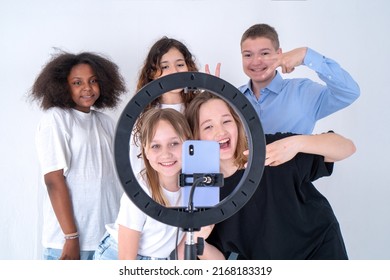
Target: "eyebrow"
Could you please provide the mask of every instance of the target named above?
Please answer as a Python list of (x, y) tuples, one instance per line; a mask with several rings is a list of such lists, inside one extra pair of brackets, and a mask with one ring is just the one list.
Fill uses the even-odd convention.
[[(222, 115), (222, 117), (229, 117), (233, 118), (233, 116), (229, 113), (225, 113), (227, 114)], [(201, 126), (207, 122), (210, 122), (211, 120), (212, 119), (208, 119), (206, 120), (201, 123), (200, 122), (200, 126)]]
[[(78, 76), (75, 76), (71, 77), (68, 78), (72, 79), (83, 79), (83, 78)], [(97, 78), (97, 75), (93, 75), (89, 77), (88, 78), (88, 79), (95, 78)]]
[[(273, 49), (270, 48), (263, 48), (259, 50), (261, 52), (267, 50), (269, 51)], [(254, 51), (246, 50), (242, 50), (242, 54), (244, 52), (248, 52), (252, 53)]]
[[(185, 59), (180, 59), (182, 58), (176, 60), (173, 62), (180, 62), (184, 61), (185, 63)], [(169, 63), (169, 61), (161, 61), (160, 64), (167, 63)]]
[[(178, 136), (173, 136), (175, 137), (168, 138), (168, 141), (179, 140), (180, 142), (181, 138)], [(152, 139), (150, 142), (150, 144), (160, 142), (162, 141), (158, 139), (156, 140)]]
[(200, 122), (200, 126), (204, 125), (206, 122), (210, 122), (211, 120), (212, 119), (208, 119), (206, 120), (201, 123)]

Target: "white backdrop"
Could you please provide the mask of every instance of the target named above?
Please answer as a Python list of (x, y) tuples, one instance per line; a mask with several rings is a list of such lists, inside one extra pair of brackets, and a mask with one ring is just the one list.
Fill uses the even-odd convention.
[[(125, 0), (68, 0), (60, 1), (42, 0), (28, 1), (16, 0), (12, 1), (0, 0), (0, 91), (1, 97), (0, 122), (1, 126), (0, 153), (0, 259), (40, 259), (42, 250), (40, 240), (42, 218), (40, 205), (43, 190), (39, 184), (38, 164), (34, 143), (35, 129), (41, 115), (40, 109), (26, 100), (27, 93), (42, 66), (58, 48), (71, 52), (90, 51), (103, 53), (117, 63), (126, 79), (129, 92), (117, 110), (107, 112), (116, 119), (134, 92), (136, 77), (148, 50), (154, 41), (164, 35), (171, 36), (184, 42), (195, 55), (202, 70), (207, 62), (214, 68), (217, 61), (222, 63), (221, 77), (236, 86), (246, 83), (247, 79), (242, 70), (239, 43), (242, 33), (252, 24), (264, 22), (276, 27), (284, 51), (303, 46), (308, 46), (337, 61), (356, 79), (361, 89), (361, 97), (349, 107), (319, 122), (315, 130), (319, 133), (331, 129), (353, 140), (357, 147), (357, 152), (351, 157), (337, 164), (332, 177), (319, 179), (315, 184), (329, 200), (340, 222), (350, 259), (390, 259), (390, 194), (388, 174), (389, 170), (385, 161), (390, 155), (390, 134), (387, 130), (390, 122), (389, 90), (385, 85), (388, 71), (390, 40), (388, 35), (390, 4), (387, 0), (351, 0), (347, 1), (331, 0), (282, 1), (260, 0), (151, 0), (147, 1)], [(291, 76), (305, 76), (318, 80), (314, 73), (300, 67)]]

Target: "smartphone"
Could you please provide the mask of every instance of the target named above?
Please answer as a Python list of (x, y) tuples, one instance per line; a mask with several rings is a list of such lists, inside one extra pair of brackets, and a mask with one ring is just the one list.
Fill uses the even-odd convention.
[(220, 174), (220, 148), (219, 143), (215, 141), (197, 140), (186, 140), (182, 146), (182, 160), (181, 183), (182, 188), (181, 205), (179, 206), (186, 207), (189, 205), (190, 194), (193, 183), (196, 179), (193, 175), (198, 173), (198, 176), (202, 174), (211, 175), (219, 174), (219, 178), (212, 181), (216, 185), (204, 184), (195, 187), (193, 198), (193, 206), (197, 208), (209, 208), (214, 206), (220, 202), (220, 188), (223, 184), (222, 174)]

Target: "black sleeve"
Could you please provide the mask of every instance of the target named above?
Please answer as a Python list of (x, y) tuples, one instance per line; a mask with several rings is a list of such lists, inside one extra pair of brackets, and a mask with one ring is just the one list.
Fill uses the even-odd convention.
[(289, 133), (278, 133), (274, 134), (266, 134), (265, 136), (266, 140), (266, 144), (269, 144), (278, 140), (288, 137), (296, 135), (300, 135), (299, 134)]
[(325, 162), (323, 156), (319, 155), (299, 153), (294, 157), (294, 161), (298, 169), (302, 182), (312, 182), (322, 177), (330, 176), (332, 174), (334, 165), (333, 162)]

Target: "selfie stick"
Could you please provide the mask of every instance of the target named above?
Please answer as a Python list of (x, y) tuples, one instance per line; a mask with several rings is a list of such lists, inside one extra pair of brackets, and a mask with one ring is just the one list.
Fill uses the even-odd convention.
[[(223, 187), (223, 173), (214, 173), (204, 174), (200, 173), (190, 174), (185, 174), (181, 173), (179, 179), (179, 185), (182, 187), (186, 186), (187, 178), (192, 177), (194, 178), (190, 192), (189, 198), (188, 205), (186, 212), (190, 213), (194, 213), (197, 209), (194, 208), (194, 195), (196, 187), (208, 186)], [(194, 231), (199, 231), (201, 228), (183, 228), (183, 231), (186, 232), (186, 237), (184, 253), (184, 260), (196, 260), (198, 256), (203, 254), (204, 246), (204, 239), (200, 237), (197, 238), (197, 242), (194, 241)]]

